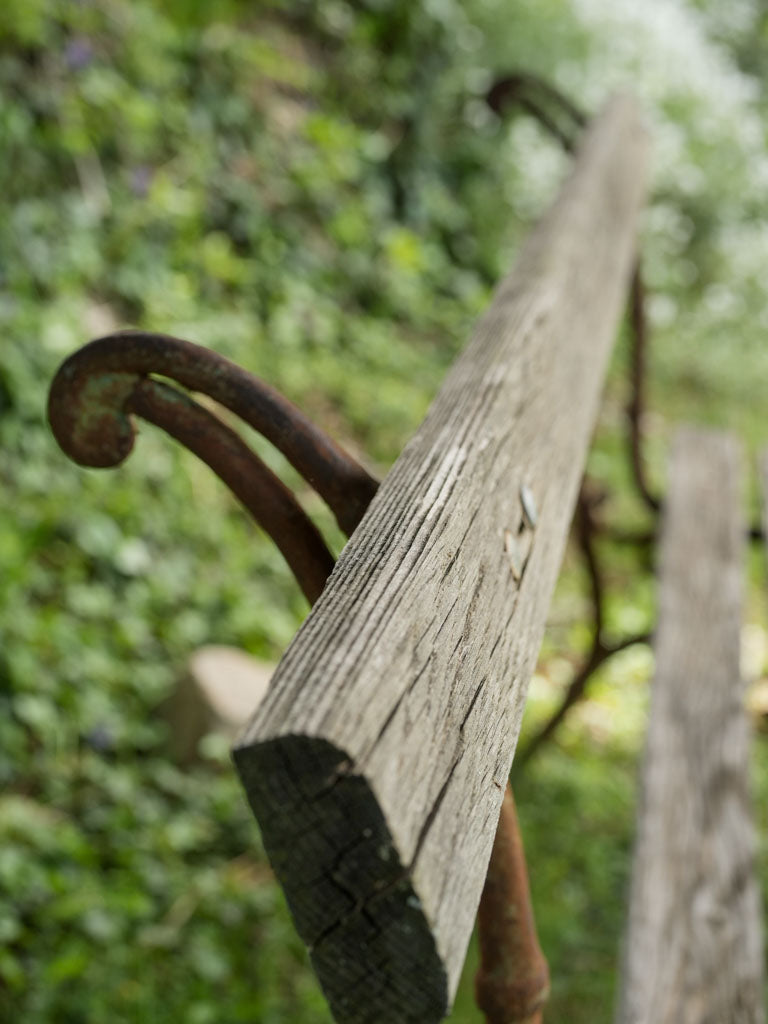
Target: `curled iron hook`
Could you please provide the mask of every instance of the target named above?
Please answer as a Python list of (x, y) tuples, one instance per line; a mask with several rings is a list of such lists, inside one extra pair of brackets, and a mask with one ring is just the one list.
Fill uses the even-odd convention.
[(49, 393), (48, 416), (55, 437), (64, 452), (83, 466), (116, 467), (132, 452), (135, 436), (134, 414), (163, 429), (209, 465), (277, 544), (311, 605), (319, 598), (335, 560), (317, 529), (293, 494), (233, 430), (181, 390), (148, 376), (156, 373), (212, 398), (267, 437), (329, 504), (341, 528), (348, 534), (355, 529), (376, 490), (377, 481), (273, 388), (219, 355), (187, 341), (160, 334), (124, 331), (93, 341), (67, 359), (56, 374)]
[(167, 335), (137, 331), (123, 331), (92, 341), (69, 357), (59, 369), (51, 385), (48, 408), (49, 421), (59, 445), (75, 461), (85, 466), (106, 467), (120, 464), (133, 448), (134, 429), (124, 403), (139, 378), (153, 373), (170, 379), (190, 390), (204, 393), (231, 411), (273, 443), (331, 508), (341, 529), (349, 536), (359, 523), (379, 484), (353, 459), (320, 430), (290, 402), (264, 382), (218, 354), (187, 341)]

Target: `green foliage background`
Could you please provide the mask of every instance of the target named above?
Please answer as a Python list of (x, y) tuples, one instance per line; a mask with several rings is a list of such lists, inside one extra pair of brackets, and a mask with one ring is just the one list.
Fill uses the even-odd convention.
[[(46, 387), (62, 358), (90, 337), (127, 325), (167, 331), (215, 348), (276, 385), (381, 474), (406, 442), (531, 222), (555, 190), (566, 161), (536, 125), (518, 116), (499, 122), (481, 99), (495, 73), (522, 67), (550, 78), (590, 110), (615, 87), (631, 88), (644, 100), (654, 140), (653, 200), (646, 215), (643, 247), (654, 330), (649, 428), (652, 472), (661, 487), (669, 425), (681, 418), (730, 425), (754, 448), (766, 437), (760, 400), (768, 376), (765, 197), (768, 175), (762, 82), (768, 61), (767, 17), (755, 2), (500, 0), (276, 0), (272, 2), (157, 0), (4, 0), (0, 14), (0, 494), (0, 1020), (26, 1022), (324, 1022), (330, 1019), (270, 873), (221, 740), (208, 736), (191, 771), (173, 765), (159, 707), (195, 645), (226, 642), (277, 659), (308, 609), (280, 558), (201, 465), (147, 428), (136, 455), (114, 474), (77, 470), (58, 451), (45, 424)], [(631, 840), (635, 773), (650, 664), (649, 651), (635, 647), (603, 671), (588, 702), (517, 783), (540, 929), (553, 974), (552, 1022), (610, 1020)], [(589, 633), (578, 560), (568, 555), (525, 727), (553, 708)], [(623, 445), (626, 339), (619, 340), (589, 469), (612, 490), (606, 514), (625, 525), (647, 524), (629, 485)], [(648, 627), (654, 611), (649, 565), (631, 553), (605, 548), (613, 594), (608, 619), (617, 633)], [(266, 445), (259, 452), (292, 483), (338, 550), (342, 542), (325, 510)], [(765, 635), (756, 585), (749, 604), (751, 666), (763, 672)], [(474, 1022), (468, 973), (452, 1020)], [(766, 771), (758, 764), (756, 786), (764, 794)]]

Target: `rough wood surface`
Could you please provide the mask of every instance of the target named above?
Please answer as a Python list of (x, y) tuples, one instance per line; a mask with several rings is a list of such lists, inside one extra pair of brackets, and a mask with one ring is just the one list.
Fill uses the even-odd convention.
[(749, 800), (748, 765), (749, 729), (739, 668), (744, 535), (739, 449), (732, 437), (685, 428), (675, 437), (661, 543), (658, 627), (654, 645), (656, 666), (644, 763), (619, 1024), (756, 1024), (763, 1021), (761, 905), (753, 868), (754, 839)]
[(644, 177), (646, 140), (634, 102), (615, 99), (590, 129), (559, 199), (525, 244), (517, 266), (501, 286), (466, 350), (453, 367), (422, 426), (396, 463), (345, 550), (323, 594), (282, 660), (269, 693), (235, 751), (236, 764), (263, 832), (264, 842), (336, 1019), (349, 1024), (425, 1024), (442, 1019), (452, 1000), (477, 908), (525, 701), (593, 427), (607, 358), (630, 276)]

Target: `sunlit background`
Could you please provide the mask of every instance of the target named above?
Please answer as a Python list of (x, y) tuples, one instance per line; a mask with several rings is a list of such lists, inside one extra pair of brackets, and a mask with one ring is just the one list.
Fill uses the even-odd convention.
[[(768, 380), (766, 94), (768, 9), (756, 0), (464, 0), (274, 0), (4, 0), (0, 5), (0, 697), (0, 1020), (28, 1024), (83, 1022), (318, 1024), (331, 1020), (271, 875), (229, 759), (226, 737), (204, 736), (191, 764), (176, 758), (167, 704), (193, 652), (203, 644), (231, 644), (267, 661), (277, 661), (308, 609), (280, 556), (206, 469), (151, 428), (142, 428), (136, 454), (118, 471), (85, 471), (68, 462), (51, 439), (44, 413), (48, 385), (60, 360), (90, 338), (126, 325), (173, 333), (216, 349), (278, 387), (381, 476), (421, 420), (444, 374), (536, 216), (554, 194), (568, 160), (541, 128), (519, 111), (499, 120), (483, 99), (494, 78), (517, 68), (541, 74), (589, 112), (617, 88), (640, 96), (653, 139), (652, 198), (644, 219), (642, 249), (653, 329), (646, 427), (653, 485), (663, 489), (667, 441), (677, 420), (717, 423), (738, 431), (752, 455), (768, 438), (762, 403)], [(551, 1022), (606, 1024), (612, 1016), (651, 654), (639, 644), (608, 663), (561, 729), (516, 782), (540, 934), (552, 970)], [(587, 592), (577, 551), (569, 551), (531, 696), (524, 737), (556, 707), (590, 639)], [(608, 490), (605, 517), (622, 527), (644, 529), (650, 523), (630, 484), (624, 439), (628, 340), (623, 331), (616, 348), (589, 472)], [(618, 636), (652, 627), (654, 594), (649, 557), (605, 543), (609, 626)], [(754, 706), (760, 710), (766, 646), (762, 553), (751, 555), (744, 649)], [(335, 548), (342, 547), (330, 515), (266, 443), (253, 441), (260, 453), (294, 487)], [(480, 1021), (471, 999), (472, 953), (452, 1021)], [(754, 785), (766, 797), (768, 762), (758, 737)], [(766, 867), (764, 798), (759, 811), (763, 875)]]

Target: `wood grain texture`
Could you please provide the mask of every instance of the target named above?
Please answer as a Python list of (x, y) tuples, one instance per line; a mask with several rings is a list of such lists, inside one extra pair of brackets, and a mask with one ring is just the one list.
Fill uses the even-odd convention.
[(654, 644), (656, 666), (644, 763), (619, 1024), (757, 1024), (764, 1020), (762, 1004), (762, 946), (760, 901), (753, 868), (754, 842), (749, 793), (749, 727), (739, 669), (744, 530), (739, 449), (732, 437), (685, 428), (676, 435), (671, 458), (670, 483), (661, 539), (658, 628)]
[[(265, 845), (336, 1019), (347, 1024), (426, 1024), (444, 1018), (452, 1000), (477, 909), (518, 729), (596, 415), (604, 371), (631, 272), (637, 220), (643, 194), (646, 141), (635, 103), (622, 97), (612, 102), (588, 132), (559, 199), (526, 242), (516, 268), (502, 283), (467, 348), (450, 372), (425, 421), (385, 480), (362, 523), (344, 550), (326, 589), (279, 665), (270, 691), (235, 751), (236, 764), (263, 832)], [(535, 528), (523, 517), (520, 490), (525, 483), (539, 509)]]

